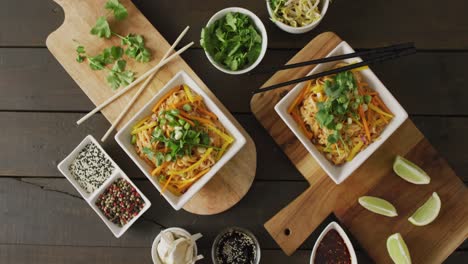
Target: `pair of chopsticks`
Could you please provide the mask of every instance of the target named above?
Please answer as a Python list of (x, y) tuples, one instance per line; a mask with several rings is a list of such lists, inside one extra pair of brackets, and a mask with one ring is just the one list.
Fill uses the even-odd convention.
[(371, 64), (387, 61), (416, 53), (416, 49), (413, 43), (404, 43), (374, 49), (329, 57), (314, 60), (291, 64), (263, 69), (261, 69), (256, 73), (274, 72), (276, 71), (294, 68), (310, 65), (335, 61), (362, 56), (366, 57), (364, 61), (322, 72), (296, 79), (257, 89), (252, 93), (255, 94), (273, 90), (282, 87), (314, 79), (321, 77), (370, 65)]
[(133, 97), (128, 103), (102, 138), (101, 141), (105, 141), (133, 105), (138, 98), (148, 85), (159, 70), (168, 63), (175, 58), (185, 51), (195, 43), (191, 42), (175, 52), (169, 56), (169, 55), (176, 47), (187, 32), (190, 26), (187, 26), (181, 33), (171, 46), (166, 52), (158, 64), (135, 80), (130, 84), (109, 98), (101, 104), (77, 121), (78, 126), (96, 113), (127, 92), (133, 88), (139, 83), (144, 80), (145, 80)]

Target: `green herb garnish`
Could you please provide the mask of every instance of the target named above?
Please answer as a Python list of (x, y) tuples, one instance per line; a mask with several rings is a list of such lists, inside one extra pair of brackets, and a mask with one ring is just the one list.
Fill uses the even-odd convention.
[(328, 137), (328, 143), (333, 144), (337, 142), (341, 139), (339, 131), (343, 128), (343, 122), (347, 120), (348, 115), (359, 118), (359, 117), (356, 111), (361, 104), (370, 102), (371, 98), (370, 96), (362, 96), (358, 95), (356, 81), (351, 71), (344, 71), (346, 72), (341, 72), (333, 76), (332, 80), (327, 80), (324, 85), (324, 90), (327, 96), (327, 101), (317, 103), (318, 109), (319, 109), (315, 116), (316, 119), (321, 126), (333, 131)]
[(256, 61), (260, 54), (261, 50), (262, 38), (255, 27), (253, 22), (247, 15), (240, 13), (231, 13), (216, 21), (211, 25), (202, 29), (200, 42), (202, 46), (209, 55), (213, 57), (216, 62), (229, 69), (235, 71), (240, 70), (247, 67)]
[(100, 16), (102, 17), (99, 17), (94, 26), (91, 30), (90, 33), (93, 35), (95, 35), (101, 38), (107, 38), (107, 39), (111, 37), (112, 33), (108, 22), (104, 16)]
[(114, 16), (117, 20), (121, 20), (125, 19), (128, 15), (127, 9), (117, 0), (108, 0), (105, 5), (105, 8), (112, 11), (114, 15)]
[(107, 79), (108, 82), (114, 90), (119, 88), (121, 86), (126, 86), (130, 84), (135, 79), (134, 72), (126, 70), (125, 71), (126, 65), (126, 61), (124, 60), (117, 60), (111, 70), (109, 72)]

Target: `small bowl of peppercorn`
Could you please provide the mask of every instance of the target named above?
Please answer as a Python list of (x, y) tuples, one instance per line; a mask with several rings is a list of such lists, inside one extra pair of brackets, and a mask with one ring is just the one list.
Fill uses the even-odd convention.
[(260, 245), (255, 236), (249, 231), (243, 228), (237, 227), (231, 227), (221, 231), (215, 239), (212, 248), (212, 260), (214, 264), (256, 264), (260, 263), (261, 254)]
[(151, 203), (131, 181), (125, 173), (120, 171), (114, 175), (113, 179), (103, 186), (100, 192), (90, 200), (90, 205), (117, 238), (124, 234), (128, 229), (151, 205)]

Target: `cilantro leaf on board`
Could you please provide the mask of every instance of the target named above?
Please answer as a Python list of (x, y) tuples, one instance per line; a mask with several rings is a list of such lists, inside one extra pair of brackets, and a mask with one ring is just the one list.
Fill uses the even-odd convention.
[(145, 46), (144, 38), (140, 35), (130, 34), (125, 37), (122, 37), (122, 45), (128, 46), (127, 47), (126, 51), (125, 49), (125, 54), (130, 57), (135, 59), (140, 62), (148, 62), (151, 58), (151, 54), (149, 51)]
[(112, 34), (110, 27), (108, 22), (104, 16), (100, 16), (102, 17), (99, 17), (95, 24), (95, 26), (91, 29), (90, 33), (94, 35), (96, 35), (101, 38), (110, 38)]
[(114, 15), (114, 16), (117, 20), (121, 20), (125, 19), (128, 15), (127, 9), (117, 0), (108, 0), (105, 5), (105, 8), (112, 11)]
[(107, 80), (110, 85), (114, 90), (119, 88), (121, 86), (126, 86), (130, 84), (135, 78), (134, 72), (126, 70), (125, 71), (126, 65), (126, 61), (121, 59), (117, 60), (107, 76)]
[(84, 46), (80, 45), (76, 48), (77, 55), (76, 60), (76, 61), (80, 63), (84, 61), (86, 58), (85, 52), (86, 53)]

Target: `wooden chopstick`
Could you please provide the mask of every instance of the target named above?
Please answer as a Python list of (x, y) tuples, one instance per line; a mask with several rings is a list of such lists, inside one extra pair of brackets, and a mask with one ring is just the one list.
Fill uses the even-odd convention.
[(269, 86), (257, 89), (252, 93), (255, 94), (260, 93), (276, 89), (281, 87), (290, 85), (325, 76), (339, 73), (340, 72), (346, 71), (376, 63), (385, 61), (390, 60), (404, 56), (410, 55), (416, 53), (416, 48), (412, 47), (414, 48), (406, 49), (401, 51), (374, 57), (364, 61), (357, 63), (330, 70), (311, 75), (281, 83), (276, 84)]
[[(122, 111), (105, 134), (101, 139), (102, 142), (104, 142), (112, 132), (133, 105), (149, 83), (151, 82), (152, 78), (160, 68), (164, 66), (164, 64), (162, 64), (142, 85), (139, 90), (138, 90), (130, 101)], [(195, 43), (191, 42), (183, 48), (178, 51), (178, 54), (177, 52), (172, 55), (179, 54), (187, 49)]]
[(183, 52), (189, 47), (193, 44), (193, 42), (185, 46), (179, 50), (175, 53), (168, 57), (168, 56), (175, 48), (183, 37), (187, 32), (190, 27), (188, 25), (181, 33), (178, 38), (174, 41), (173, 45), (168, 49), (163, 57), (160, 62), (151, 69), (135, 80), (127, 86), (109, 98), (80, 119), (76, 122), (78, 126), (85, 121), (93, 115), (124, 94), (134, 87), (139, 83), (146, 78), (151, 75), (152, 79), (153, 74), (159, 70), (163, 66), (179, 55)]
[(409, 43), (404, 43), (382, 47), (376, 48), (369, 50), (362, 51), (346, 54), (323, 58), (302, 62), (271, 67), (266, 67), (255, 70), (248, 74), (254, 74), (274, 72), (281, 70), (289, 69), (299, 67), (328, 62), (356, 57), (381, 54), (388, 54), (407, 49), (414, 48), (414, 42), (407, 42)]

